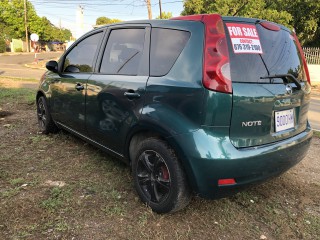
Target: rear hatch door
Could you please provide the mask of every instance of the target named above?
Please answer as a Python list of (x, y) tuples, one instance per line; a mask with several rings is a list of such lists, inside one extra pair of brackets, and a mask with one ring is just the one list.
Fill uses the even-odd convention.
[(263, 25), (258, 19), (231, 18), (224, 18), (228, 43), (230, 58), (230, 64), (233, 94), (233, 104), (230, 131), (230, 138), (234, 146), (239, 148), (257, 146), (274, 142), (291, 137), (300, 133), (306, 129), (307, 125), (307, 113), (310, 100), (310, 86), (307, 81), (305, 67), (296, 42), (291, 32), (283, 26), (278, 25), (274, 25), (275, 29), (271, 30)]

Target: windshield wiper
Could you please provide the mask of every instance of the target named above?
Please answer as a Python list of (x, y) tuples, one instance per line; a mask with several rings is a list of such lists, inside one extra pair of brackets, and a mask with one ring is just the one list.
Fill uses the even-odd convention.
[(118, 70), (117, 73), (119, 73), (126, 64), (137, 55), (140, 51), (136, 51), (135, 53), (122, 64)]
[(261, 79), (265, 79), (280, 78), (286, 83), (288, 83), (288, 79), (289, 80), (294, 83), (295, 83), (296, 87), (295, 89), (299, 90), (301, 89), (301, 85), (298, 79), (291, 74), (277, 74), (273, 75), (270, 75), (262, 77), (259, 78)]

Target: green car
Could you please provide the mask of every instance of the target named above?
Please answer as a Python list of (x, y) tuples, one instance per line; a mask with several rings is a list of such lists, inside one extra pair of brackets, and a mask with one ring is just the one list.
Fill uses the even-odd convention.
[(109, 25), (93, 30), (80, 38), (65, 52), (58, 62), (54, 61), (47, 62), (47, 71), (41, 79), (37, 95), (37, 111), (40, 129), (45, 134), (64, 129), (126, 162), (131, 168), (135, 188), (142, 201), (159, 213), (173, 212), (183, 208), (189, 203), (192, 193), (208, 198), (222, 197), (254, 183), (259, 183), (286, 171), (304, 158), (310, 145), (312, 133), (307, 117), (311, 90), (309, 73), (303, 53), (295, 33), (281, 25), (257, 19), (230, 17), (222, 17), (216, 13), (179, 17), (168, 20), (135, 21)]

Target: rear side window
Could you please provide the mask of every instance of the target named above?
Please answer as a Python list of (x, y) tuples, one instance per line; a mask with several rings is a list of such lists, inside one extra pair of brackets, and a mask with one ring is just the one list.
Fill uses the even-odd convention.
[(65, 58), (64, 63), (63, 72), (92, 72), (93, 70), (93, 62), (96, 51), (98, 47), (98, 45), (102, 35), (102, 32), (100, 32), (89, 36), (80, 42), (69, 52)]
[(137, 75), (141, 61), (141, 56), (142, 58), (145, 36), (145, 29), (117, 29), (111, 31), (104, 54), (103, 59), (101, 65), (100, 72), (105, 74), (120, 75)]
[(185, 46), (187, 42), (190, 37), (190, 32), (189, 32), (170, 29), (152, 28), (151, 41), (150, 64), (150, 76), (161, 76), (165, 75), (169, 72), (172, 67)]

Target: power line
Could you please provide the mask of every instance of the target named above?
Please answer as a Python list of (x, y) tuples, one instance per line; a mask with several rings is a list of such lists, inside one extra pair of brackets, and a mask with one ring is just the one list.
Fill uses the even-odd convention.
[[(65, 8), (65, 5), (71, 5), (75, 6), (79, 5), (79, 3), (84, 6), (92, 6), (102, 8), (105, 6), (129, 6), (138, 7), (145, 6), (147, 5), (143, 2), (145, 1), (140, 1), (140, 5), (135, 3), (137, 1), (132, 1), (128, 3), (118, 3), (121, 2), (125, 2), (123, 1), (111, 1), (111, 3), (106, 3), (105, 1), (98, 3), (94, 3), (94, 1), (88, 1), (88, 4), (87, 2), (82, 0), (83, 1), (75, 0), (76, 1), (67, 0), (62, 2), (56, 1), (58, 0), (50, 1), (44, 1), (40, 2), (35, 0), (30, 0), (34, 5), (43, 6), (43, 4), (46, 4), (46, 6), (53, 6), (56, 8), (60, 7), (61, 8)], [(173, 0), (175, 1), (162, 2), (161, 4), (163, 5), (177, 3), (181, 3), (184, 1), (182, 0)], [(160, 4), (161, 3), (157, 2), (150, 5), (155, 6), (156, 6)], [(116, 2), (117, 3), (112, 3), (112, 2)]]
[[(84, 18), (86, 19), (90, 18), (90, 23), (94, 17), (107, 16), (112, 16), (116, 18), (123, 16), (139, 16), (144, 18), (146, 11), (146, 0), (27, 0), (35, 6), (37, 12), (43, 16), (47, 16), (55, 19), (57, 19), (53, 21), (58, 21), (60, 17), (65, 22), (74, 23), (76, 15), (76, 9), (79, 4), (85, 8)], [(162, 2), (154, 0), (151, 1), (155, 1), (149, 5), (153, 8), (162, 5), (164, 6), (184, 2), (181, 0), (161, 0)], [(67, 9), (74, 9), (74, 14), (69, 11), (64, 11)], [(94, 24), (93, 22), (90, 24), (86, 23), (86, 25), (90, 25)], [(74, 17), (74, 20), (70, 19)], [(53, 14), (56, 12), (58, 14)]]

